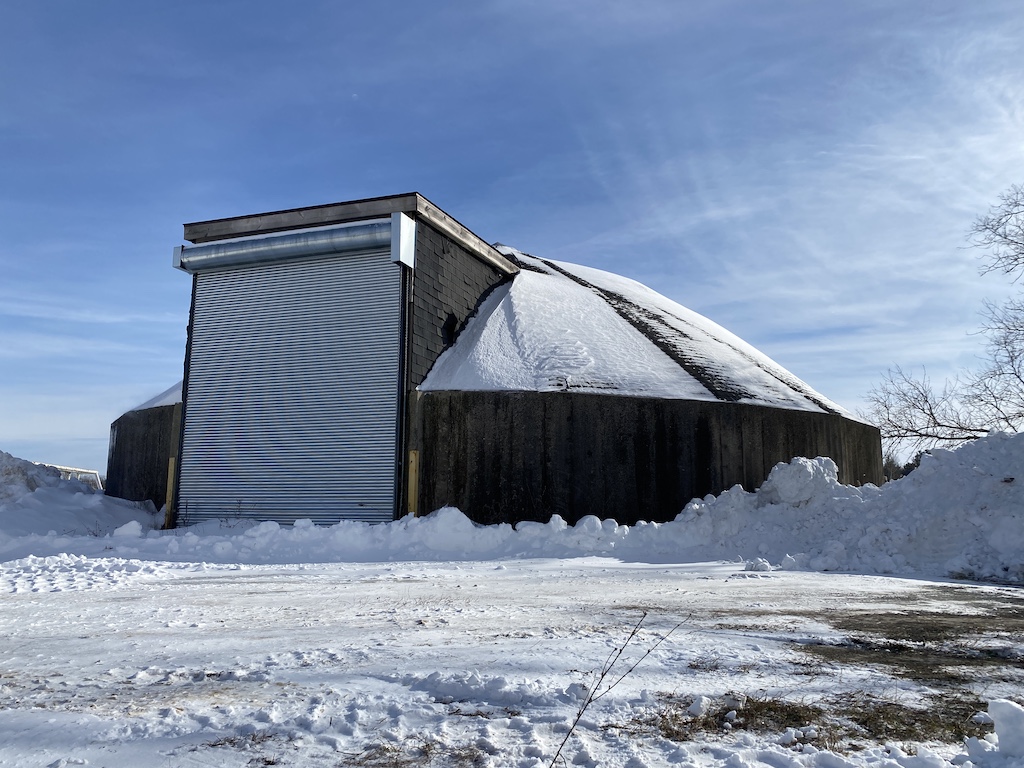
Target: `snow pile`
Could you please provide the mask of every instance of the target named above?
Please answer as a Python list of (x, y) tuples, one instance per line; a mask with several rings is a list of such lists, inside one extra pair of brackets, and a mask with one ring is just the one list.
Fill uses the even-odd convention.
[(995, 727), (995, 735), (982, 739), (972, 737), (966, 741), (967, 755), (975, 765), (1008, 768), (1019, 768), (1024, 765), (1024, 708), (1014, 702), (1007, 700), (994, 700), (989, 702), (988, 713)]
[[(934, 450), (910, 476), (879, 488), (846, 486), (838, 482), (835, 464), (829, 458), (799, 459), (776, 466), (760, 489), (749, 493), (738, 486), (720, 495), (690, 502), (672, 523), (625, 526), (589, 515), (571, 526), (556, 515), (547, 522), (478, 526), (457, 509), (444, 508), (428, 516), (375, 525), (348, 520), (325, 528), (305, 519), (289, 527), (240, 519), (215, 522), (175, 531), (155, 531), (153, 513), (55, 480), (0, 507), (0, 559), (70, 553), (156, 560), (262, 564), (308, 562), (450, 561), (608, 556), (629, 562), (678, 563), (717, 560), (747, 561), (747, 570), (796, 569), (930, 576), (956, 576), (1024, 583), (1024, 435), (995, 434), (952, 451)], [(16, 496), (29, 486), (23, 471), (4, 493)]]
[(525, 266), (515, 279), (493, 290), (452, 347), (442, 354), (419, 389), (426, 390), (497, 391), (572, 391), (705, 401), (725, 400), (801, 410), (837, 413), (854, 418), (759, 351), (715, 323), (635, 281), (603, 271), (560, 262), (544, 261), (503, 246), (502, 251)]
[(994, 434), (954, 450), (935, 450), (922, 457), (921, 466), (907, 477), (879, 488), (844, 486), (837, 481), (835, 464), (829, 459), (797, 459), (777, 466), (760, 489), (750, 494), (737, 487), (716, 497), (690, 503), (675, 521), (723, 555), (731, 544), (746, 558), (758, 556), (786, 566), (813, 569), (925, 575), (946, 575), (1024, 582), (1024, 435)]
[(154, 527), (154, 511), (151, 504), (142, 505), (109, 497), (78, 481), (61, 479), (60, 472), (54, 468), (29, 462), (0, 451), (0, 543), (12, 537), (57, 535), (103, 535), (129, 523), (150, 528)]
[(60, 472), (55, 468), (30, 462), (13, 456), (0, 450), (0, 506), (19, 499), (41, 487), (50, 487), (59, 486), (61, 482)]

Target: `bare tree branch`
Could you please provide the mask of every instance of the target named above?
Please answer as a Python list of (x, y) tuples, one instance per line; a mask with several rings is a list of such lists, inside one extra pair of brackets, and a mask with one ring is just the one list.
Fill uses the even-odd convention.
[(987, 214), (976, 219), (970, 231), (970, 241), (972, 245), (985, 249), (988, 253), (983, 263), (982, 273), (1001, 272), (1009, 276), (1015, 283), (1024, 273), (1024, 185), (1012, 185), (1009, 190), (1001, 195), (999, 203), (991, 207)]
[[(933, 385), (925, 370), (919, 378), (898, 367), (889, 370), (882, 382), (868, 393), (869, 410), (867, 416), (878, 425), (891, 457), (905, 451), (920, 451), (940, 445), (955, 445), (981, 436), (994, 429), (1017, 432), (1024, 428), (1024, 299), (1018, 298), (1000, 305), (985, 302), (982, 331), (987, 336), (982, 367), (945, 381), (939, 389)], [(982, 274), (999, 272), (1016, 282), (1024, 275), (1024, 185), (1013, 185), (986, 214), (975, 220), (968, 237), (972, 245), (986, 250), (981, 269)]]
[(870, 405), (868, 416), (879, 427), (883, 440), (890, 444), (912, 452), (945, 444), (954, 445), (988, 434), (990, 428), (976, 408), (965, 402), (963, 382), (959, 379), (944, 381), (941, 390), (934, 387), (925, 370), (919, 378), (897, 367), (887, 372), (882, 382), (869, 392), (867, 398)]

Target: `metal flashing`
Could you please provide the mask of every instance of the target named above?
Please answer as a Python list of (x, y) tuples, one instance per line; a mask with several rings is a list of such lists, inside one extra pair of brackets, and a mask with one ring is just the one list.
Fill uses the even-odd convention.
[(390, 217), (395, 213), (403, 213), (418, 221), (423, 221), (455, 240), (474, 256), (506, 275), (516, 274), (520, 268), (484, 240), (418, 193), (414, 192), (397, 195), (219, 219), (184, 224), (184, 239), (197, 245), (248, 236)]
[(394, 212), (391, 216), (391, 255), (392, 261), (404, 264), (411, 269), (415, 269), (415, 255), (416, 225), (415, 221), (403, 212)]

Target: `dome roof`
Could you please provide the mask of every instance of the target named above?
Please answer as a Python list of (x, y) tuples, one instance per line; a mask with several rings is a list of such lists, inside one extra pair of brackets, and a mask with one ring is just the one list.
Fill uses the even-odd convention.
[(182, 395), (183, 381), (180, 381), (164, 391), (143, 403), (140, 404), (129, 410), (136, 411), (176, 404), (182, 402)]
[(538, 259), (502, 245), (497, 249), (520, 265), (522, 272), (490, 293), (452, 346), (441, 355), (419, 390), (535, 391), (572, 391), (645, 397), (742, 403), (853, 416), (747, 343), (715, 323), (631, 279), (584, 266)]

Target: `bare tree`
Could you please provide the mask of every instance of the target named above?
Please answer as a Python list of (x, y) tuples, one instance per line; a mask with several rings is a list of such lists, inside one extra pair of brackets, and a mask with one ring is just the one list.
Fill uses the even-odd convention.
[(1024, 185), (1012, 185), (1009, 190), (1001, 195), (999, 203), (991, 207), (987, 214), (976, 219), (970, 231), (970, 243), (987, 251), (983, 264), (982, 273), (999, 272), (1012, 277), (1012, 281), (1016, 282), (1024, 272)]
[(1019, 431), (1024, 425), (1024, 300), (1014, 299), (1000, 305), (987, 303), (984, 314), (986, 321), (982, 329), (987, 337), (985, 363), (979, 371), (970, 375), (965, 396), (969, 404), (994, 428), (1009, 431)]
[(940, 389), (935, 387), (924, 370), (920, 376), (908, 373), (898, 366), (887, 372), (881, 383), (872, 389), (867, 396), (870, 407), (868, 416), (879, 428), (889, 451), (895, 455), (908, 451), (913, 452), (941, 445), (956, 445), (988, 433), (991, 429), (965, 400), (966, 386), (961, 377), (944, 381)]
[[(981, 329), (987, 338), (983, 365), (978, 370), (966, 371), (936, 388), (924, 371), (919, 378), (898, 367), (889, 370), (881, 383), (868, 393), (869, 416), (879, 427), (889, 452), (918, 451), (941, 445), (954, 445), (979, 437), (994, 429), (1016, 432), (1024, 428), (1024, 300), (1017, 298), (1000, 305), (987, 302), (983, 314), (985, 321)], [(982, 274), (999, 272), (1016, 282), (1024, 275), (1024, 185), (1014, 185), (1000, 197), (1000, 202), (973, 223), (970, 233), (970, 244), (986, 250), (981, 267)]]

